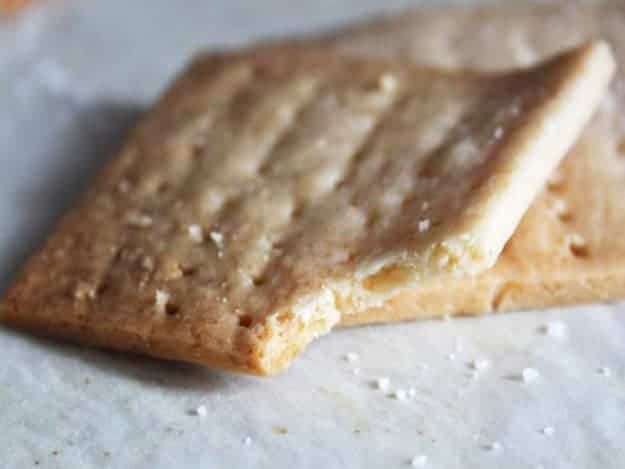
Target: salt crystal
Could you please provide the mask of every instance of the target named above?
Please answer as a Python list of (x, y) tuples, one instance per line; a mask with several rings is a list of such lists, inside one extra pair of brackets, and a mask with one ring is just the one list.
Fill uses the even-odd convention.
[(359, 360), (359, 356), (358, 354), (353, 352), (349, 352), (344, 357), (346, 361), (350, 362), (354, 362)]
[(500, 442), (496, 441), (494, 441), (486, 448), (491, 451), (498, 451), (502, 449), (502, 446)]
[(471, 368), (472, 368), (477, 371), (484, 371), (490, 368), (490, 364), (489, 360), (485, 359), (475, 359), (477, 360), (473, 360), (470, 364)]
[(252, 442), (252, 441), (251, 437), (247, 436), (246, 436), (243, 441), (244, 445), (249, 446)]
[(122, 193), (128, 193), (130, 189), (130, 183), (126, 180), (124, 179), (119, 182), (117, 186), (119, 192)]
[(215, 244), (219, 250), (223, 249), (223, 234), (219, 232), (215, 231), (211, 231), (209, 234), (210, 237)]
[(536, 369), (530, 368), (525, 368), (522, 370), (521, 377), (523, 382), (528, 383), (536, 381), (540, 376), (540, 374)]
[(374, 386), (378, 389), (382, 390), (383, 391), (387, 391), (390, 385), (390, 379), (386, 377), (382, 377), (384, 378), (379, 378), (374, 382)]
[(431, 223), (429, 219), (425, 219), (418, 222), (418, 231), (421, 233), (428, 231), (431, 225)]
[(405, 400), (407, 396), (407, 394), (405, 390), (401, 389), (397, 389), (392, 393), (392, 397), (393, 397), (398, 400)]
[(415, 397), (417, 392), (415, 388), (409, 388), (407, 392), (408, 397), (412, 397), (411, 398)]
[(167, 292), (163, 290), (156, 290), (155, 297), (155, 304), (158, 312), (164, 313), (166, 310), (166, 308), (170, 298), (170, 294)]
[(204, 239), (203, 231), (201, 226), (196, 224), (195, 224), (188, 226), (188, 233), (190, 238), (196, 243), (202, 243)]
[(562, 217), (566, 216), (568, 212), (568, 208), (567, 204), (564, 200), (560, 199), (556, 199), (558, 200), (555, 200), (552, 207), (555, 214), (561, 217)]
[(564, 338), (567, 332), (567, 328), (566, 324), (560, 321), (552, 321), (543, 326), (542, 330), (545, 335), (556, 338)]
[(359, 369), (361, 368), (354, 368), (352, 371), (353, 374), (357, 376), (358, 375), (359, 375), (361, 370)]
[(455, 361), (456, 360), (456, 356), (455, 353), (450, 353), (447, 355), (447, 359), (451, 361)]
[(549, 426), (545, 427), (541, 430), (541, 433), (547, 436), (551, 436), (553, 435), (555, 431), (553, 427)]
[(611, 372), (610, 368), (606, 367), (601, 367), (598, 369), (598, 373), (602, 375), (607, 377), (611, 376)]
[(202, 405), (198, 407), (197, 408), (195, 411), (196, 415), (200, 417), (205, 417), (207, 414), (207, 408), (203, 405)]
[(498, 140), (503, 136), (503, 128), (499, 127), (497, 127), (494, 132), (494, 137), (497, 141)]
[(135, 227), (143, 228), (150, 227), (153, 222), (151, 217), (145, 214), (135, 211), (131, 211), (126, 214), (125, 220), (128, 225)]
[(389, 92), (395, 90), (397, 86), (397, 81), (396, 77), (391, 74), (387, 73), (385, 73), (380, 77), (379, 84), (382, 89), (383, 90)]
[(423, 455), (420, 455), (413, 457), (410, 463), (412, 467), (424, 467), (427, 463), (427, 456)]

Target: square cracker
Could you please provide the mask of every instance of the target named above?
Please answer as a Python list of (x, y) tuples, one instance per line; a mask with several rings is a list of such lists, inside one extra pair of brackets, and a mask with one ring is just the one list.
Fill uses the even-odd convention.
[(610, 79), (612, 64), (610, 52), (603, 43), (591, 43), (532, 69), (502, 74), (453, 74), (394, 63), (345, 58), (319, 51), (284, 50), (201, 56), (178, 79), (133, 134), (127, 144), (26, 267), (8, 293), (2, 319), (12, 325), (98, 345), (259, 374), (281, 371), (312, 338), (329, 330), (345, 311), (379, 305), (399, 288), (442, 274), (475, 272), (491, 266), (532, 199), (590, 117)]
[(433, 317), (451, 314), (477, 314), (489, 312), (541, 308), (560, 305), (625, 298), (625, 240), (622, 235), (625, 223), (625, 70), (625, 4), (619, 0), (583, 2), (563, 0), (549, 4), (493, 6), (415, 10), (353, 27), (337, 34), (331, 41), (334, 47), (349, 54), (403, 59), (410, 62), (453, 69), (498, 70), (535, 63), (554, 53), (596, 37), (606, 38), (613, 47), (618, 65), (616, 77), (598, 113), (542, 192), (530, 208), (493, 268), (480, 275), (424, 283), (391, 299), (383, 306), (343, 317), (342, 324), (358, 324)]

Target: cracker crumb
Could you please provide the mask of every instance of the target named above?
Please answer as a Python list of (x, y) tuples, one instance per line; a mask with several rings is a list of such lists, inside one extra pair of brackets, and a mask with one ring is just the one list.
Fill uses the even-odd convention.
[(349, 362), (354, 362), (358, 361), (360, 357), (359, 356), (357, 353), (353, 352), (348, 352), (350, 353), (345, 354), (344, 359)]
[(486, 359), (476, 359), (469, 363), (471, 368), (475, 370), (480, 372), (485, 371), (490, 368), (490, 361)]
[(542, 429), (541, 428), (541, 433), (546, 436), (551, 436), (553, 435), (555, 431), (553, 427), (549, 426), (547, 426)]
[(158, 289), (155, 294), (155, 302), (156, 308), (159, 313), (165, 313), (170, 299), (170, 295), (167, 291)]
[(567, 329), (566, 324), (561, 321), (552, 321), (541, 327), (541, 330), (544, 334), (554, 338), (562, 338), (566, 337)]
[(125, 220), (127, 225), (134, 227), (141, 228), (146, 228), (152, 226), (153, 222), (152, 218), (148, 215), (137, 211), (131, 211), (126, 214)]
[(601, 367), (598, 369), (598, 373), (604, 376), (609, 377), (611, 376), (611, 369), (607, 367)]
[(381, 89), (386, 92), (390, 92), (396, 89), (398, 84), (397, 79), (395, 76), (389, 73), (385, 73), (380, 77), (379, 84)]
[(286, 427), (278, 425), (273, 427), (273, 431), (275, 434), (284, 435), (288, 433), (288, 429)]
[(410, 464), (413, 467), (424, 467), (427, 463), (427, 456), (423, 455), (417, 455), (411, 459)]
[(202, 405), (201, 405), (195, 409), (195, 414), (200, 417), (202, 417), (202, 418), (207, 416), (207, 410), (206, 406)]
[(188, 227), (188, 232), (189, 236), (193, 242), (197, 243), (201, 243), (204, 241), (204, 237), (203, 230), (201, 226), (197, 224), (193, 224)]
[(536, 381), (540, 376), (540, 374), (536, 369), (532, 368), (525, 368), (522, 370), (521, 377), (522, 381), (526, 383), (530, 383)]
[(424, 219), (418, 222), (418, 229), (419, 233), (423, 233), (429, 230), (430, 229), (431, 223), (429, 219)]
[(390, 379), (386, 377), (376, 379), (373, 383), (373, 386), (378, 389), (383, 391), (387, 391), (389, 389), (390, 383)]

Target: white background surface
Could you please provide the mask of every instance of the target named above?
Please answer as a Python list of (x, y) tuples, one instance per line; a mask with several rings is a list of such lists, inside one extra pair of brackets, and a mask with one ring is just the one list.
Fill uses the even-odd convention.
[[(545, 312), (341, 330), (315, 343), (285, 375), (270, 379), (250, 378), (130, 356), (83, 349), (0, 329), (0, 468), (330, 468), (409, 468), (412, 457), (426, 455), (426, 468), (622, 468), (625, 464), (625, 321), (622, 304)], [(4, 288), (25, 256), (41, 241), (57, 217), (85, 185), (88, 178), (121, 141), (124, 133), (177, 69), (201, 46), (238, 43), (265, 35), (314, 29), (385, 8), (407, 5), (410, 1), (237, 1), (220, 2), (149, 0), (75, 0), (27, 13), (19, 22), (0, 24), (0, 288)], [(415, 388), (417, 395), (401, 402), (370, 386), (378, 377), (390, 377), (390, 390)], [(566, 323), (566, 337), (558, 338), (541, 333), (540, 328), (554, 319)], [(541, 377), (529, 384), (517, 378), (526, 366), (537, 369)], [(477, 373), (468, 365), (475, 359), (488, 359), (491, 367)], [(359, 360), (350, 363), (343, 358), (348, 351), (359, 354)], [(203, 404), (208, 414), (202, 418), (191, 412)], [(609, 367), (610, 377), (598, 372), (601, 367)], [(544, 427), (554, 427), (552, 436), (543, 434)]]

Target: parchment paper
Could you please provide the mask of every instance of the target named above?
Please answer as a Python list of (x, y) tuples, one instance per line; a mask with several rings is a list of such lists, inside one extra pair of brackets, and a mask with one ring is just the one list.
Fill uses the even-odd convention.
[[(419, 466), (437, 468), (625, 468), (625, 304), (612, 304), (529, 313), (340, 330), (318, 341), (282, 377), (260, 379), (210, 371), (202, 368), (80, 348), (0, 328), (0, 468), (382, 468)], [(312, 30), (376, 11), (407, 5), (409, 1), (290, 1), (284, 0), (208, 2), (196, 1), (48, 0), (48, 5), (30, 11), (16, 21), (0, 23), (0, 288), (4, 288), (20, 263), (43, 238), (88, 179), (120, 143), (127, 130), (194, 50), (207, 45), (234, 45), (263, 35)], [(531, 367), (539, 376), (525, 383), (520, 375)], [(388, 390), (376, 389), (379, 378), (389, 378)], [(551, 323), (551, 335), (542, 330)]]

